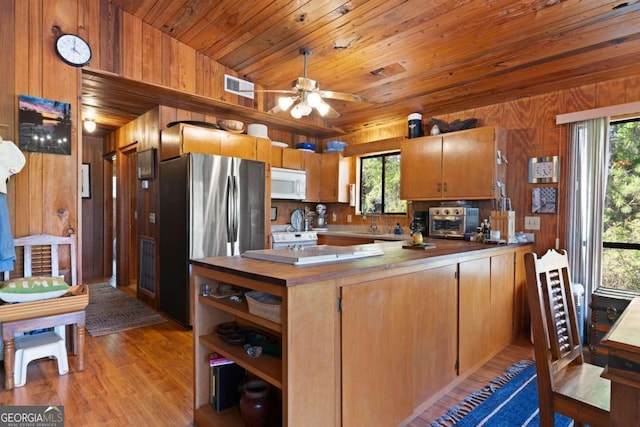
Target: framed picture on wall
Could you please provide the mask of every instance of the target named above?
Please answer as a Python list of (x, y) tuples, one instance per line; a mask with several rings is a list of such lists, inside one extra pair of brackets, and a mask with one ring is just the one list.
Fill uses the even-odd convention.
[(137, 163), (138, 179), (141, 180), (154, 179), (155, 175), (155, 149), (153, 148), (144, 150), (137, 152)]
[(544, 187), (540, 188), (532, 188), (532, 213), (556, 213), (557, 195), (557, 189), (549, 187)]
[(84, 199), (91, 199), (90, 176), (90, 164), (84, 162), (81, 166), (82, 177), (81, 186), (81, 197)]

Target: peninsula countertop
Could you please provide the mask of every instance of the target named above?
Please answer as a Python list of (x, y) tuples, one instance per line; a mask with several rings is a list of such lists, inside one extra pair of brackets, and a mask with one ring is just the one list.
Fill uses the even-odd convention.
[(411, 245), (408, 240), (377, 243), (384, 251), (384, 255), (321, 264), (305, 265), (297, 265), (252, 259), (240, 256), (215, 257), (192, 259), (190, 264), (287, 287), (324, 280), (418, 265), (428, 263), (430, 268), (478, 258), (484, 258), (530, 245), (526, 244), (498, 245), (456, 240), (436, 239), (425, 239), (425, 242), (434, 243), (436, 248), (402, 248)]

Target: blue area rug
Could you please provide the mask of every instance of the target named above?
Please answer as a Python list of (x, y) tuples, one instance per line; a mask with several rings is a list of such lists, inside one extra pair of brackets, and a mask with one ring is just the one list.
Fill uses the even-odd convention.
[[(481, 390), (470, 395), (457, 405), (451, 408), (439, 419), (428, 425), (430, 427), (447, 427), (451, 426), (472, 427), (484, 426), (489, 427), (506, 427), (539, 426), (539, 419), (538, 396), (535, 363), (531, 360), (522, 360), (512, 366), (501, 376), (494, 379)], [(566, 427), (573, 426), (573, 420), (559, 414), (555, 414), (555, 427)]]

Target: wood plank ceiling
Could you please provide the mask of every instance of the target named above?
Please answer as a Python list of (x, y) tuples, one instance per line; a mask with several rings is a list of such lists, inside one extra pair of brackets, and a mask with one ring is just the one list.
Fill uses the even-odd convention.
[(618, 77), (640, 72), (640, 2), (616, 0), (332, 0), (248, 0), (241, 2), (234, 0), (108, 0), (113, 4), (239, 73), (243, 77), (267, 89), (290, 89), (292, 80), (303, 74), (303, 58), (298, 51), (303, 46), (314, 51), (308, 62), (307, 76), (318, 81), (321, 89), (358, 94), (370, 98), (370, 104), (332, 100), (328, 103), (342, 115), (330, 121), (331, 125), (348, 131), (404, 118), (411, 112), (422, 112), (425, 118)]

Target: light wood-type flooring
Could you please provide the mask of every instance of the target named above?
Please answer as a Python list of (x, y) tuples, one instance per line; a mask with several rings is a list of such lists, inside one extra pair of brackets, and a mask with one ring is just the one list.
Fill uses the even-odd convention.
[[(75, 356), (69, 356), (70, 372), (63, 376), (58, 376), (56, 361), (50, 360), (33, 361), (29, 366), (26, 386), (12, 390), (0, 392), (0, 405), (64, 405), (66, 427), (105, 426), (192, 426), (193, 398), (193, 353), (192, 332), (171, 321), (161, 324), (93, 338), (86, 333), (85, 350), (85, 371), (75, 372)], [(449, 407), (456, 404), (470, 393), (481, 388), (517, 360), (533, 357), (532, 345), (524, 338), (520, 338), (410, 423), (411, 427), (422, 427), (442, 414)], [(4, 371), (0, 369), (0, 384), (4, 384)], [(134, 294), (134, 289), (123, 289), (130, 294)]]

